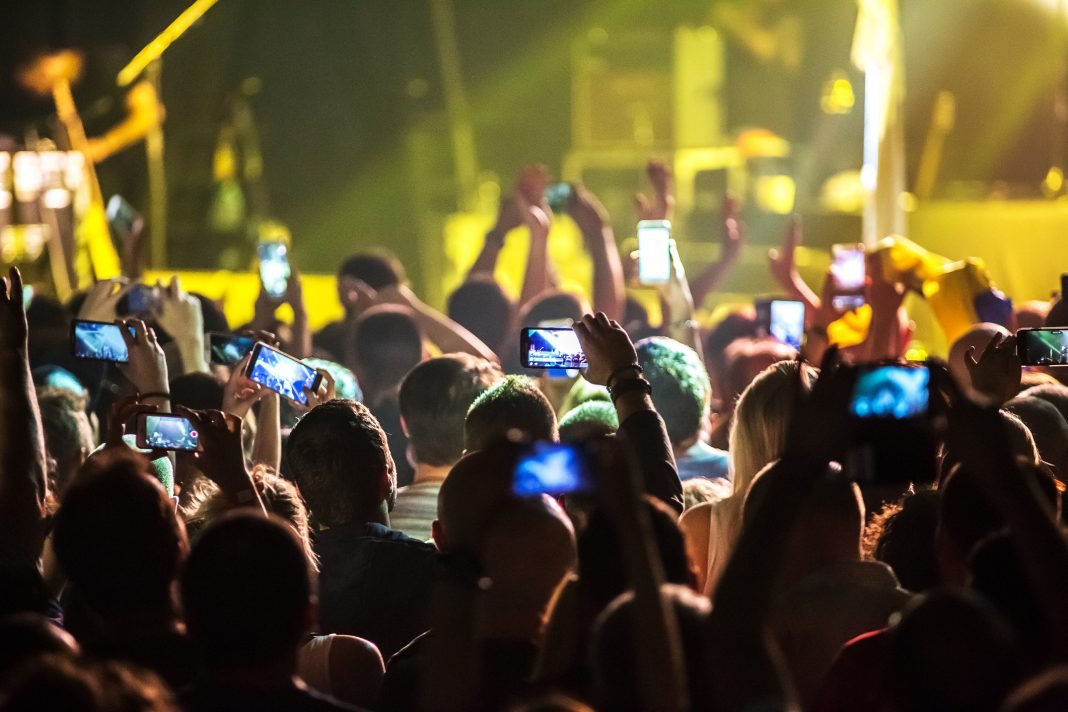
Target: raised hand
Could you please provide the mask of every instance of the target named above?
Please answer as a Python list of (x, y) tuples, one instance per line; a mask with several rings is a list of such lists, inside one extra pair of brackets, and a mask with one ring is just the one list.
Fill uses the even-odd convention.
[[(127, 346), (129, 357), (128, 362), (118, 364), (119, 369), (140, 394), (165, 394), (169, 392), (169, 380), (166, 359), (163, 351), (159, 344), (154, 330), (149, 327), (140, 319), (131, 318), (119, 322), (123, 338)], [(128, 331), (133, 328), (133, 335)]]
[(600, 237), (609, 220), (608, 212), (594, 194), (583, 186), (575, 184), (567, 205), (568, 212), (587, 241), (592, 237)]
[(254, 404), (268, 394), (269, 390), (247, 378), (246, 373), (250, 355), (246, 356), (232, 368), (229, 380), (224, 387), (222, 410), (239, 418), (245, 418)]
[(326, 369), (317, 369), (317, 371), (322, 377), (319, 386), (314, 391), (309, 388), (305, 387), (304, 392), (307, 399), (307, 405), (302, 407), (300, 403), (294, 404), (299, 408), (305, 408), (309, 410), (317, 406), (332, 400), (336, 398), (336, 385), (334, 377)]
[(89, 291), (79, 310), (78, 319), (105, 322), (112, 322), (118, 318), (117, 308), (120, 301), (136, 283), (130, 282), (123, 278), (114, 278), (97, 282)]
[(635, 208), (639, 220), (670, 220), (673, 214), (675, 202), (673, 174), (667, 163), (658, 159), (652, 159), (647, 163), (646, 172), (653, 190), (653, 195), (651, 199), (641, 193), (636, 194), (634, 198)]
[(832, 346), (827, 349), (824, 355), (816, 382), (810, 393), (805, 393), (804, 379), (808, 378), (806, 371), (810, 367), (800, 361), (797, 371), (796, 394), (796, 405), (788, 428), (784, 451), (784, 458), (789, 457), (805, 462), (825, 463), (841, 455), (849, 440), (850, 424), (849, 405), (856, 379), (856, 370), (841, 365), (837, 348)]
[(976, 350), (974, 346), (969, 348), (965, 355), (965, 362), (971, 378), (973, 389), (992, 398), (999, 405), (1015, 397), (1019, 392), (1022, 379), (1022, 368), (1016, 349), (1017, 341), (1016, 337), (997, 334), (988, 344), (978, 359), (975, 358)]
[(176, 340), (181, 340), (191, 334), (203, 334), (203, 317), (201, 304), (198, 300), (183, 289), (177, 276), (173, 276), (167, 285), (161, 285), (159, 289), (159, 301), (157, 311), (154, 316), (156, 323)]
[(221, 490), (239, 504), (263, 508), (246, 467), (242, 443), (242, 420), (234, 415), (215, 410), (195, 410), (179, 406), (176, 410), (178, 414), (189, 419), (198, 430), (200, 450), (194, 455), (204, 475), (217, 484)]
[(23, 303), (23, 284), (21, 274), (17, 267), (12, 266), (9, 270), (8, 279), (0, 279), (0, 349), (7, 351), (18, 351), (25, 353), (27, 348), (28, 330), (25, 309)]
[(780, 285), (792, 290), (797, 273), (795, 257), (796, 250), (801, 244), (803, 240), (803, 229), (800, 215), (794, 215), (789, 222), (780, 248), (771, 248), (768, 253), (768, 260), (769, 268), (773, 276)]
[(617, 371), (628, 366), (636, 366), (638, 362), (636, 351), (629, 337), (617, 321), (611, 320), (602, 311), (594, 315), (589, 313), (572, 325), (589, 363), (583, 377), (590, 382), (597, 385), (606, 385), (610, 376)]

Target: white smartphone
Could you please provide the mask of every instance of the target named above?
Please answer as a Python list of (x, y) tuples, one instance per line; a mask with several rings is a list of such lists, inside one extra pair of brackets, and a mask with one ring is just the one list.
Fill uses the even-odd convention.
[(671, 223), (666, 220), (643, 220), (638, 223), (637, 234), (639, 253), (638, 273), (641, 284), (648, 285), (657, 285), (666, 283), (670, 279), (671, 265), (670, 243), (671, 237)]

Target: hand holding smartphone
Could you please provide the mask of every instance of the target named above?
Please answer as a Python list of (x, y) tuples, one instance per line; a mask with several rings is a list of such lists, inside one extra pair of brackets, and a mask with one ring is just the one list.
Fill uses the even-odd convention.
[[(123, 327), (114, 323), (75, 319), (71, 326), (72, 354), (77, 359), (106, 361), (117, 363), (125, 363), (129, 361), (129, 351), (121, 331)], [(127, 326), (128, 333), (133, 337), (137, 334), (133, 327)]]
[(804, 334), (804, 322), (805, 316), (804, 303), (796, 300), (772, 299), (762, 299), (755, 302), (755, 307), (757, 318), (757, 325), (775, 339), (795, 349), (800, 350)]
[(277, 299), (284, 296), (288, 287), (288, 281), (291, 275), (291, 268), (288, 258), (288, 248), (285, 242), (277, 241), (262, 241), (258, 244), (257, 253), (259, 260), (260, 278), (265, 292), (270, 296)]
[(832, 246), (831, 277), (834, 281), (835, 295), (832, 299), (832, 307), (839, 312), (845, 312), (857, 309), (865, 304), (864, 290), (866, 281), (866, 254), (863, 244), (837, 244)]
[(257, 341), (251, 337), (219, 332), (208, 332), (208, 339), (209, 361), (215, 364), (230, 366), (235, 365), (251, 352)]
[(136, 443), (139, 448), (153, 450), (169, 450), (189, 452), (194, 452), (200, 450), (199, 439), (199, 434), (191, 420), (181, 416), (162, 414), (141, 413), (138, 417)]
[(267, 345), (259, 341), (252, 349), (245, 375), (251, 380), (300, 405), (307, 405), (308, 401), (305, 389), (313, 392), (318, 389), (322, 381), (322, 374), (297, 359)]
[(1035, 328), (1017, 330), (1017, 352), (1021, 365), (1028, 366), (1068, 366), (1068, 328)]
[(529, 327), (522, 329), (520, 343), (520, 357), (522, 365), (527, 368), (538, 369), (578, 369), (587, 366), (588, 362), (575, 333), (572, 327)]

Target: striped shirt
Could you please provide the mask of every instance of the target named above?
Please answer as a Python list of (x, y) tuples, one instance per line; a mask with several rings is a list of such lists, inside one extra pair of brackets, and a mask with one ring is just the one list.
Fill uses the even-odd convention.
[(432, 523), (437, 517), (437, 501), (442, 482), (438, 481), (416, 482), (398, 490), (395, 506), (390, 514), (391, 528), (421, 541), (430, 541), (432, 536)]

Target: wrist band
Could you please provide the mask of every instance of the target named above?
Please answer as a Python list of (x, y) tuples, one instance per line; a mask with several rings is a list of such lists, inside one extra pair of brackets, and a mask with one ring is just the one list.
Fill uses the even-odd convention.
[(606, 386), (611, 390), (614, 383), (621, 374), (627, 371), (634, 370), (637, 372), (635, 377), (639, 376), (644, 372), (642, 367), (637, 363), (632, 363), (618, 368), (612, 372), (606, 380)]
[(162, 399), (170, 401), (171, 397), (169, 393), (165, 392), (149, 392), (140, 394), (140, 400), (144, 401), (145, 399), (155, 398)]
[(632, 391), (643, 391), (645, 395), (652, 396), (652, 390), (651, 383), (639, 375), (634, 377), (625, 379), (609, 389), (609, 392), (613, 403), (621, 396)]

